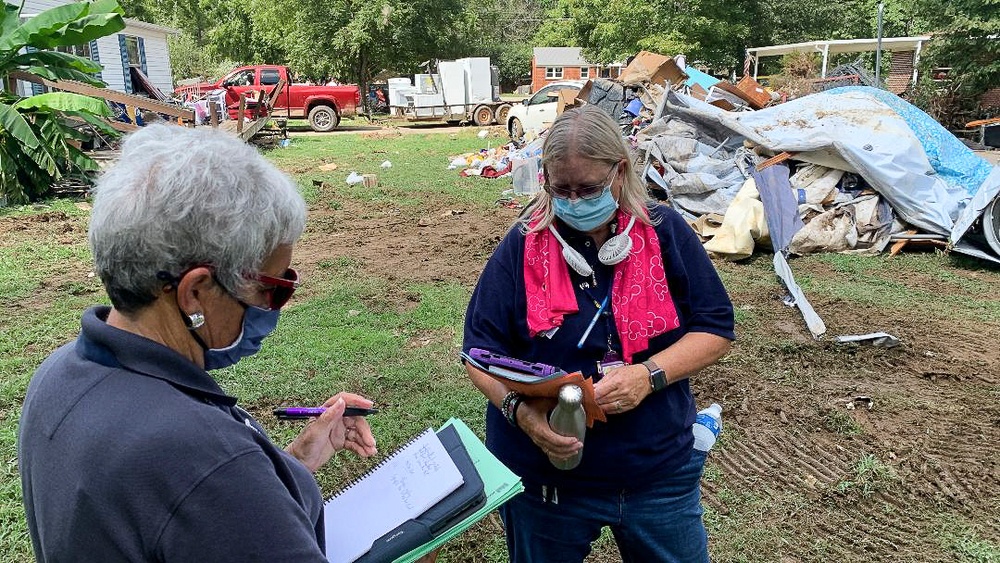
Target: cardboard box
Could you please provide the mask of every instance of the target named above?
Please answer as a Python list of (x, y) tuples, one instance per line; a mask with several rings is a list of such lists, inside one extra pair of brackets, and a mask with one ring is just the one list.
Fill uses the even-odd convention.
[(618, 80), (626, 86), (648, 82), (661, 85), (666, 82), (672, 85), (678, 84), (689, 78), (671, 57), (645, 51), (640, 51), (623, 71)]
[(558, 91), (557, 109), (555, 114), (559, 115), (563, 113), (566, 109), (570, 109), (576, 105), (577, 91), (573, 89), (564, 89)]

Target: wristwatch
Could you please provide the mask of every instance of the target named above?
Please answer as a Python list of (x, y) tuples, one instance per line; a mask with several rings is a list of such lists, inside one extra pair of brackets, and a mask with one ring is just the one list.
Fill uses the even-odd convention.
[(667, 387), (668, 382), (666, 373), (656, 363), (651, 360), (647, 360), (641, 363), (649, 370), (649, 379), (651, 388), (654, 393)]

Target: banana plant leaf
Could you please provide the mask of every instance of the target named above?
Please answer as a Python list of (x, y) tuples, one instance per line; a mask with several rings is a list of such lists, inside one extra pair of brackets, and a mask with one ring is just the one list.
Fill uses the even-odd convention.
[(64, 112), (87, 112), (100, 116), (111, 116), (112, 112), (103, 100), (69, 92), (49, 92), (25, 98), (15, 103), (13, 107), (17, 109), (43, 109)]
[(95, 2), (75, 2), (43, 11), (0, 37), (0, 51), (18, 51), (23, 47), (29, 45), (41, 49), (82, 44), (124, 29), (123, 10), (115, 0), (99, 0)]
[(41, 169), (53, 176), (58, 174), (56, 163), (54, 159), (32, 128), (21, 114), (11, 106), (6, 104), (0, 104), (0, 129), (2, 129), (22, 146), (25, 154)]
[(103, 66), (99, 63), (86, 58), (66, 53), (55, 51), (35, 51), (37, 52), (24, 53), (12, 58), (10, 62), (15, 65), (23, 67), (42, 66), (53, 66), (72, 69), (85, 73), (97, 73), (103, 71)]
[(17, 6), (9, 4), (5, 2), (0, 13), (0, 36), (4, 36), (10, 33), (20, 25), (20, 20), (19, 16), (20, 8)]
[(98, 80), (91, 75), (69, 68), (35, 66), (22, 69), (26, 72), (52, 81), (61, 80), (73, 80), (97, 87), (105, 87), (104, 83)]
[(62, 110), (63, 115), (81, 120), (89, 124), (102, 134), (113, 138), (117, 138), (122, 134), (112, 127), (104, 120), (90, 113)]

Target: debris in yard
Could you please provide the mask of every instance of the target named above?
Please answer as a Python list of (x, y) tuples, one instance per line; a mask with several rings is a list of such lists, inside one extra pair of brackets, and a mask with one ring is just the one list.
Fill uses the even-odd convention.
[(392, 167), (392, 165), (391, 161), (387, 160), (386, 160), (381, 163), (380, 167), (384, 169), (388, 169)]
[(330, 163), (320, 166), (319, 170), (325, 172), (334, 171), (338, 169), (338, 165), (334, 163)]
[(356, 173), (356, 172), (352, 171), (346, 179), (346, 183), (350, 185), (355, 184), (359, 184), (364, 182), (364, 179), (362, 175)]
[(466, 212), (463, 210), (448, 210), (441, 215), (443, 217), (450, 217), (464, 214)]
[(890, 334), (883, 332), (879, 332), (861, 335), (849, 335), (837, 336), (833, 341), (838, 344), (869, 344), (876, 347), (887, 348), (892, 348), (901, 344), (901, 341), (896, 337)]
[(847, 402), (845, 406), (849, 410), (861, 409), (872, 410), (874, 405), (874, 402), (872, 398), (867, 396), (857, 396), (852, 400)]
[(366, 174), (362, 176), (362, 182), (365, 188), (373, 188), (378, 186), (378, 179), (376, 175), (372, 174)]

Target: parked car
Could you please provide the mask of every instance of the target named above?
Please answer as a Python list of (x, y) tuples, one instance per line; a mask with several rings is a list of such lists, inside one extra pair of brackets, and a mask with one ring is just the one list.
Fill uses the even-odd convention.
[[(290, 73), (288, 67), (273, 65), (256, 65), (237, 68), (215, 83), (205, 83), (175, 88), (175, 95), (179, 96), (203, 94), (213, 90), (225, 90), (226, 105), (229, 117), (235, 119), (239, 111), (240, 93), (244, 94), (251, 106), (263, 90), (267, 96), (282, 79), (285, 85), (275, 102), (271, 115), (276, 117), (297, 118), (307, 118), (313, 131), (329, 131), (336, 127), (343, 117), (355, 115), (361, 103), (360, 91), (357, 85), (327, 86), (304, 84), (293, 84), (289, 79)], [(247, 109), (248, 115), (252, 114), (252, 110)]]
[(519, 104), (515, 104), (508, 112), (506, 122), (506, 128), (512, 139), (520, 139), (526, 131), (539, 131), (553, 122), (557, 115), (559, 91), (568, 89), (577, 92), (583, 87), (585, 81), (562, 81), (551, 83), (543, 87)]

